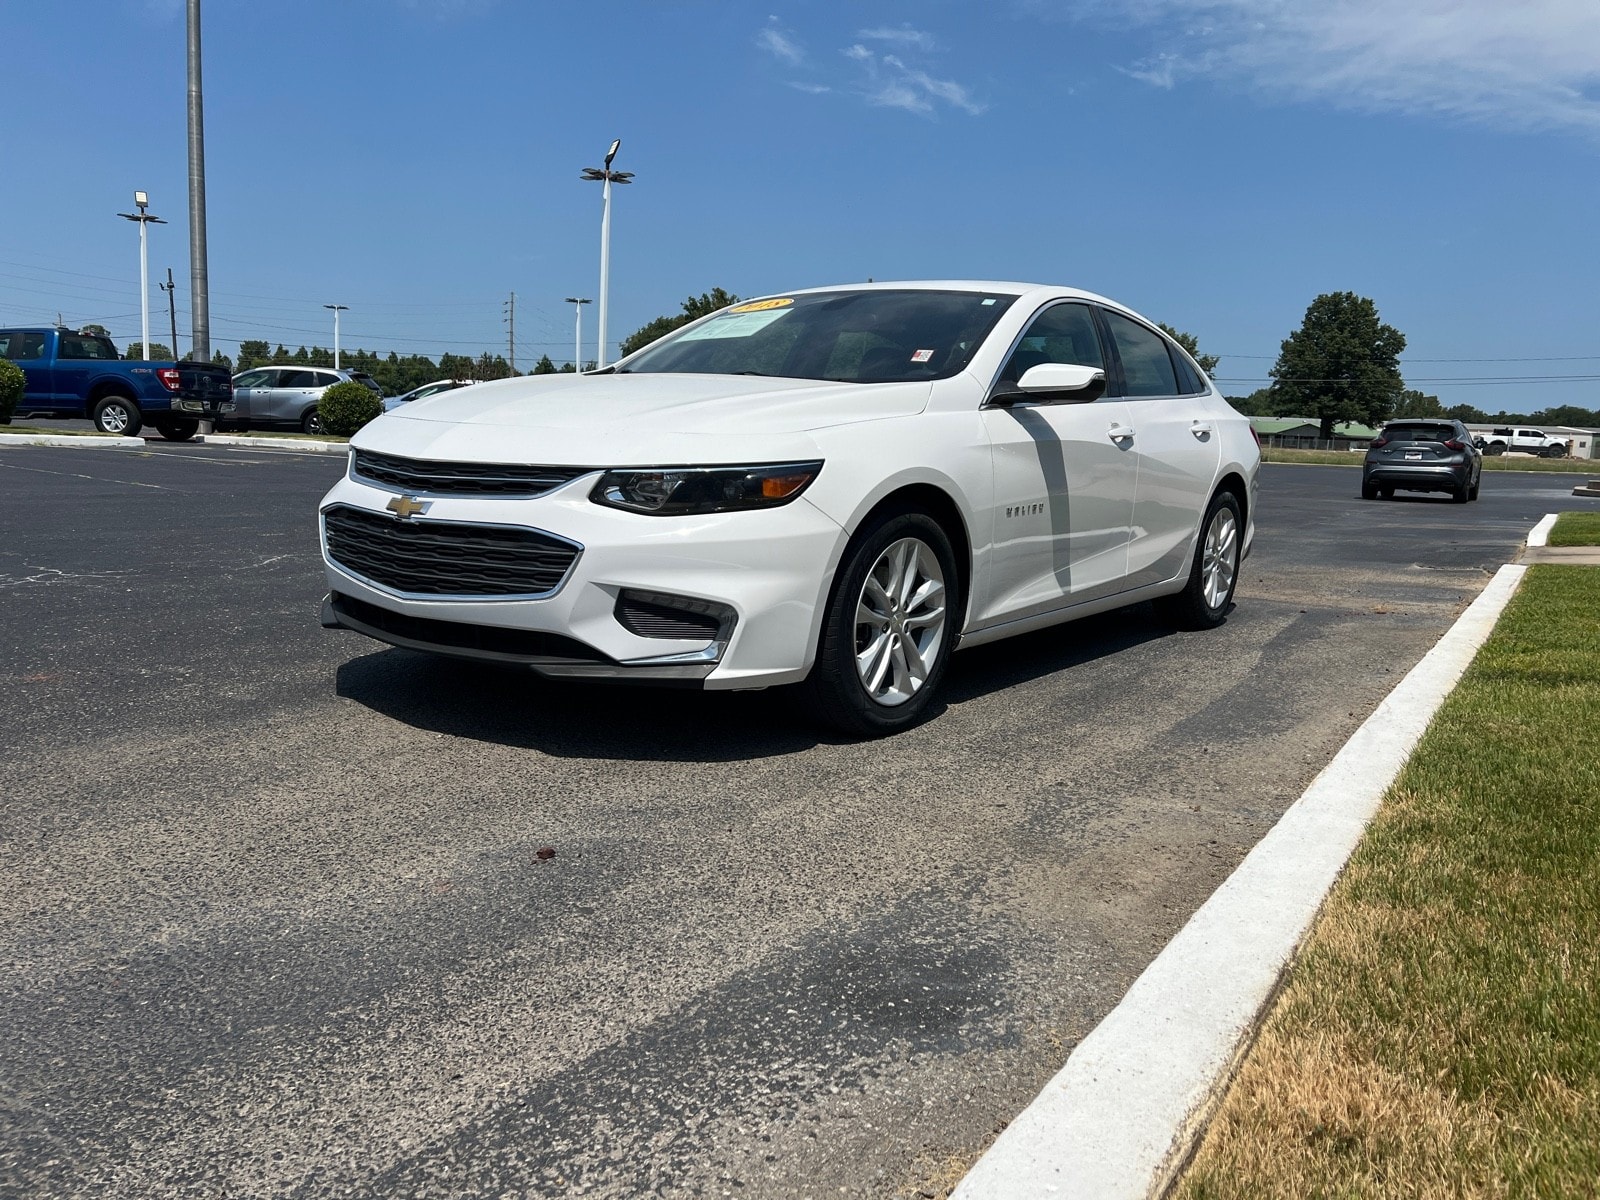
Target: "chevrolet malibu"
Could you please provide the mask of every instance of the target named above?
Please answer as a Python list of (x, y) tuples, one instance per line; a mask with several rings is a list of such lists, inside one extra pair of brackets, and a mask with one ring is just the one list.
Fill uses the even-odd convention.
[(804, 290), (736, 304), (690, 324), (598, 372), (505, 379), (416, 401), (371, 423), (352, 439), (347, 473), (321, 503), (321, 539), (329, 587), (321, 621), (400, 647), (527, 668), (540, 675), (744, 690), (798, 683), (820, 717), (854, 735), (891, 734), (924, 717), (954, 651), (1149, 599), (1180, 629), (1207, 629), (1224, 621), (1254, 530), (1259, 452), (1252, 433), (1184, 350), (1132, 310), (1088, 292), (1027, 284), (928, 281)]

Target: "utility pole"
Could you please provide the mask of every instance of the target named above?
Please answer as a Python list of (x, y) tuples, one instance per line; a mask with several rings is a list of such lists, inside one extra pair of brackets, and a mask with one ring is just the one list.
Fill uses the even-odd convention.
[(158, 287), (169, 295), (169, 316), (171, 323), (172, 342), (171, 347), (174, 359), (181, 360), (181, 356), (178, 352), (178, 339), (176, 329), (175, 306), (175, 285), (173, 281), (172, 271), (170, 266), (167, 270), (167, 279), (165, 283), (158, 283)]
[(507, 306), (502, 306), (507, 309), (509, 363), (512, 374), (516, 374), (515, 349), (515, 332), (514, 328), (515, 306), (515, 292), (512, 291)]
[(187, 0), (188, 165), (192, 334), (192, 357), (201, 362), (210, 362), (209, 317), (202, 84), (201, 71), (201, 29), (200, 0)]

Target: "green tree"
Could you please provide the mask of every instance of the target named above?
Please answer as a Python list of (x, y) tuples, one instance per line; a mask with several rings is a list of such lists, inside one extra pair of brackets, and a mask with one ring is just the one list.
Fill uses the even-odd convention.
[(1429, 418), (1445, 416), (1444, 408), (1436, 396), (1428, 395), (1414, 389), (1406, 389), (1400, 395), (1391, 414), (1393, 418)]
[(541, 375), (557, 373), (557, 369), (547, 353), (538, 360), (530, 374)]
[(1542, 424), (1582, 427), (1591, 427), (1600, 426), (1600, 411), (1583, 409), (1577, 406), (1565, 405), (1545, 409), (1531, 415), (1530, 419)]
[(504, 356), (496, 354), (492, 355), (486, 350), (473, 365), (471, 377), (478, 381), (508, 378), (514, 374)]
[(111, 334), (104, 326), (97, 323), (89, 323), (81, 326), (79, 330), (80, 334), (110, 338)]
[(737, 302), (740, 298), (718, 287), (698, 297), (691, 296), (683, 302), (681, 314), (660, 317), (642, 327), (623, 341), (620, 346), (620, 356), (625, 356), (686, 324)]
[(231, 373), (234, 372), (233, 362), (227, 354), (220, 350), (216, 350), (213, 354), (212, 359), (212, 363), (216, 365), (221, 365)]
[(150, 342), (148, 355), (144, 354), (143, 343), (137, 341), (129, 342), (128, 350), (123, 356), (125, 360), (142, 360), (155, 362), (171, 360), (175, 360), (175, 356), (170, 348), (164, 344), (154, 341)]
[(1490, 419), (1488, 414), (1473, 406), (1465, 404), (1459, 404), (1446, 409), (1443, 415), (1449, 418), (1471, 424), (1477, 424), (1488, 423)]
[(1164, 323), (1158, 323), (1158, 327), (1182, 347), (1196, 362), (1208, 377), (1212, 376), (1220, 360), (1218, 355), (1203, 355), (1198, 351), (1197, 340), (1194, 335), (1184, 332), (1180, 332)]
[(1407, 342), (1401, 331), (1381, 322), (1375, 302), (1350, 292), (1321, 294), (1309, 305), (1302, 325), (1283, 342), (1278, 360), (1271, 370), (1274, 414), (1313, 417), (1320, 423), (1320, 437), (1329, 438), (1336, 423), (1357, 422), (1378, 426), (1391, 414), (1404, 388), (1398, 362)]
[(1230, 396), (1224, 398), (1238, 412), (1247, 416), (1273, 416), (1272, 403), (1272, 396), (1270, 388), (1261, 388), (1244, 397)]
[(26, 376), (22, 369), (9, 360), (0, 357), (0, 425), (9, 425), (17, 407), (21, 403), (26, 391)]

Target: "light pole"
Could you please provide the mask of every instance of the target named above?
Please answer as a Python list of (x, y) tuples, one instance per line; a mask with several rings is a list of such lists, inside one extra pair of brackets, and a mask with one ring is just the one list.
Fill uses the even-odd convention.
[(582, 305), (590, 303), (590, 299), (586, 298), (567, 297), (566, 302), (573, 303), (575, 307), (576, 318), (575, 335), (575, 348), (574, 369), (578, 372), (582, 372), (581, 359), (581, 322)]
[(150, 223), (166, 223), (163, 219), (147, 213), (148, 197), (146, 192), (136, 190), (134, 194), (138, 214), (118, 213), (121, 217), (138, 223), (140, 236), (141, 304), (142, 327), (142, 348), (141, 357), (148, 360), (149, 352), (148, 281), (147, 258), (147, 237), (146, 226)]
[(340, 304), (326, 304), (322, 306), (333, 311), (334, 319), (334, 366), (337, 370), (340, 366), (340, 351), (339, 316), (340, 312), (348, 310), (348, 306)]
[(611, 171), (611, 164), (620, 147), (620, 138), (613, 141), (605, 158), (603, 169), (585, 168), (581, 178), (587, 181), (604, 181), (601, 247), (601, 270), (599, 299), (597, 367), (606, 367), (606, 351), (608, 304), (609, 249), (609, 214), (612, 183), (623, 184), (630, 183), (634, 173)]

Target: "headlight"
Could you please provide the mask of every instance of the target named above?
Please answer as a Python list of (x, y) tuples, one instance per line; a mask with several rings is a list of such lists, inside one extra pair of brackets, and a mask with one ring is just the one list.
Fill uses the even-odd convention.
[(702, 514), (782, 506), (800, 495), (821, 470), (822, 461), (808, 462), (703, 468), (631, 468), (611, 470), (604, 473), (590, 494), (591, 500), (602, 505), (652, 515)]

